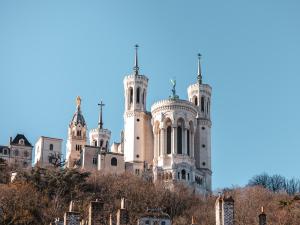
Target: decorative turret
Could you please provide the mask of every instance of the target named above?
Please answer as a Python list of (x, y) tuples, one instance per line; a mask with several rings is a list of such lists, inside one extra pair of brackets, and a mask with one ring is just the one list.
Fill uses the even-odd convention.
[(101, 100), (99, 104), (98, 103), (99, 109), (99, 114), (98, 127), (94, 129), (92, 129), (89, 133), (90, 145), (92, 146), (96, 146), (100, 147), (100, 150), (109, 151), (109, 143), (111, 135), (111, 131), (107, 129), (103, 128), (104, 123), (103, 122), (103, 108), (105, 105), (102, 100)]
[(131, 75), (125, 76), (124, 81), (124, 94), (125, 100), (124, 123), (124, 158), (127, 165), (127, 169), (133, 172), (138, 175), (142, 174), (142, 170), (144, 169), (146, 164), (152, 163), (153, 157), (153, 140), (151, 124), (151, 117), (150, 113), (146, 109), (146, 100), (148, 83), (148, 79), (145, 75), (141, 75), (139, 70), (140, 68), (138, 64), (138, 45), (135, 45), (135, 52), (133, 72)]
[(76, 99), (76, 110), (69, 125), (68, 132), (67, 148), (66, 153), (67, 166), (72, 167), (78, 165), (80, 162), (80, 154), (83, 148), (86, 143), (87, 137), (86, 138), (87, 126), (84, 117), (81, 111), (81, 98), (78, 96)]
[(80, 124), (81, 124), (82, 128), (83, 127), (86, 125), (85, 120), (82, 114), (81, 109), (81, 98), (78, 96), (76, 99), (76, 110), (75, 114), (74, 114), (70, 124), (70, 126), (76, 126)]
[(210, 117), (211, 109), (211, 95), (212, 91), (211, 87), (207, 84), (203, 83), (203, 76), (201, 68), (201, 54), (198, 54), (197, 63), (197, 82), (189, 86), (187, 91), (188, 93), (188, 100), (197, 106), (197, 127), (195, 137), (195, 152), (196, 168), (202, 170), (205, 175), (204, 183), (205, 183), (207, 189), (211, 191), (211, 128), (211, 122)]

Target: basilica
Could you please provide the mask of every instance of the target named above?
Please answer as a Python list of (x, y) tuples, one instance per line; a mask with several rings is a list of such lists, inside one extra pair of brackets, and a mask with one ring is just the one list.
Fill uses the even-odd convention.
[(212, 89), (209, 85), (202, 82), (200, 59), (202, 55), (198, 54), (198, 69), (196, 82), (187, 88), (188, 99), (180, 99), (176, 94), (176, 81), (172, 81), (173, 85), (172, 95), (165, 99), (159, 100), (152, 105), (150, 111), (146, 107), (149, 77), (139, 73), (138, 54), (138, 46), (135, 45), (135, 60), (132, 74), (125, 76), (123, 81), (124, 87), (124, 129), (121, 134), (121, 140), (110, 145), (111, 131), (103, 127), (102, 112), (103, 103), (99, 103), (100, 109), (98, 126), (88, 132), (87, 127), (81, 107), (81, 99), (77, 96), (76, 103), (76, 110), (69, 125), (66, 152), (67, 167), (77, 167), (89, 171), (101, 171), (105, 173), (117, 173), (130, 172), (140, 176), (150, 177), (155, 182), (162, 182), (171, 189), (176, 183), (183, 183), (189, 186), (199, 193), (206, 193), (211, 191), (211, 123), (210, 116), (211, 94)]

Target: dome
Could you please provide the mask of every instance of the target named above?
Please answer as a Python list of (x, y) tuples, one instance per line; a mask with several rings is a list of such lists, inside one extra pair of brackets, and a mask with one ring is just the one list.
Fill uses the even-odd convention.
[(78, 126), (76, 125), (80, 124), (84, 127), (86, 125), (85, 120), (80, 109), (80, 107), (77, 107), (77, 110), (73, 116), (71, 123), (71, 125), (73, 125)]

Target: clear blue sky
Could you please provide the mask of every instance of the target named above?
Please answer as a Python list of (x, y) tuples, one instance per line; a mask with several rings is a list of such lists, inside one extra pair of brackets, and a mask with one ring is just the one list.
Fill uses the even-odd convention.
[(188, 85), (196, 81), (196, 60), (198, 51), (203, 55), (202, 65), (204, 81), (213, 87), (212, 117), (212, 138), (213, 188), (235, 185), (243, 185), (254, 175), (265, 171), (272, 174), (279, 173), (288, 177), (299, 177), (300, 139), (300, 88), (300, 2), (296, 0), (284, 1), (269, 0), (245, 1), (176, 1), (172, 0), (154, 1), (129, 0), (125, 1), (83, 1), (73, 0), (29, 1), (0, 0), (0, 144), (4, 145), (8, 143), (9, 137), (19, 133), (24, 133), (34, 145), (40, 135), (66, 139), (68, 125), (75, 110), (75, 99), (78, 94), (83, 98), (82, 109), (89, 128), (94, 128), (97, 124), (98, 109), (97, 104), (101, 98), (106, 104), (104, 113), (105, 127), (111, 129), (113, 134), (112, 141), (119, 141), (119, 134), (123, 127), (123, 77), (132, 72), (133, 60), (133, 44), (140, 44), (140, 71), (149, 77), (148, 108), (156, 101), (167, 97), (170, 93), (169, 77), (177, 77), (177, 90), (181, 98), (187, 98), (186, 89)]

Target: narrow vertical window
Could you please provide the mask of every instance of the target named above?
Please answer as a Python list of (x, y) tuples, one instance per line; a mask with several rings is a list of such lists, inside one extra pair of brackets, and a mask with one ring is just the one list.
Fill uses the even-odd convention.
[(182, 129), (180, 125), (177, 129), (177, 154), (182, 154)]
[(187, 155), (190, 155), (190, 132), (191, 131), (187, 130)]
[(198, 105), (198, 100), (197, 96), (195, 96), (194, 103), (196, 105)]
[(183, 170), (182, 169), (181, 174), (182, 179), (184, 179), (185, 181), (186, 177), (186, 172), (187, 171)]
[(168, 126), (167, 131), (167, 154), (171, 154), (171, 126)]
[(136, 93), (136, 102), (139, 103), (140, 103), (140, 89), (138, 86)]
[(201, 112), (204, 112), (204, 97), (202, 95), (201, 100)]
[(53, 150), (53, 144), (50, 144), (49, 149), (49, 150)]
[(133, 89), (131, 87), (129, 91), (130, 93), (130, 103), (134, 102), (133, 101)]

